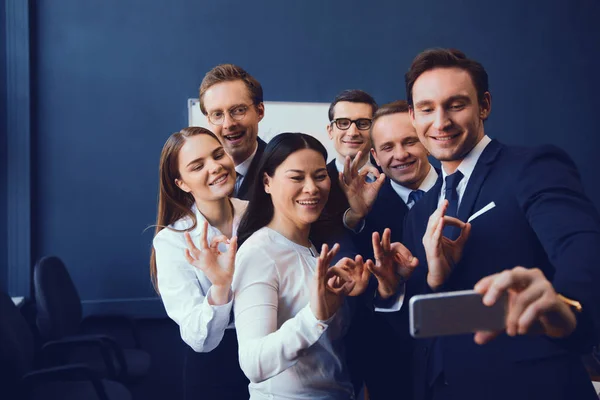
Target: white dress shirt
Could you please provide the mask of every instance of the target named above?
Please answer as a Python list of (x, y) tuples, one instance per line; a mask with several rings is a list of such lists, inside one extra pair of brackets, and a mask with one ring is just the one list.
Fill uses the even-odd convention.
[(254, 152), (244, 161), (235, 167), (236, 176), (239, 177), (236, 181), (236, 192), (242, 184), (247, 174), (251, 164), (257, 152), (258, 148), (258, 141), (257, 143)]
[[(233, 297), (225, 305), (212, 305), (210, 299), (210, 289), (212, 285), (203, 272), (187, 262), (185, 255), (186, 244), (183, 231), (190, 228), (192, 224), (191, 218), (185, 217), (158, 232), (153, 241), (156, 257), (158, 288), (168, 316), (180, 326), (180, 334), (184, 342), (197, 352), (209, 352), (216, 348), (222, 340), (225, 329), (234, 329), (234, 324), (230, 322), (230, 315)], [(194, 204), (192, 208), (197, 220), (196, 228), (189, 233), (194, 243), (198, 248), (205, 219)], [(232, 198), (231, 201), (234, 208), (233, 235), (235, 235), (242, 214), (248, 202)], [(210, 245), (212, 238), (222, 234), (217, 228), (208, 224), (207, 240)]]
[[(335, 160), (335, 165), (338, 172), (344, 172), (344, 163), (342, 162), (336, 157)], [(364, 165), (360, 168), (359, 168), (358, 172), (359, 172), (366, 167), (370, 167), (373, 166), (373, 165), (370, 160), (370, 156), (366, 161)]]
[[(484, 150), (491, 141), (491, 140), (486, 134), (462, 161), (457, 168), (463, 175), (463, 177), (457, 186), (458, 201), (457, 210), (459, 209), (461, 201), (469, 180), (480, 157)], [(445, 198), (445, 188), (446, 184), (445, 180), (448, 175), (442, 166), (442, 171), (443, 181), (438, 201), (438, 207)]]
[(346, 304), (328, 321), (318, 321), (310, 309), (309, 302), (317, 260), (314, 245), (310, 249), (293, 242), (274, 230), (264, 226), (252, 235), (239, 249), (236, 260), (236, 270), (234, 278), (234, 308), (239, 349), (240, 366), (251, 382), (250, 389), (251, 400), (266, 399), (353, 399), (353, 388), (349, 380), (342, 350), (342, 339), (348, 324), (348, 313)]
[[(392, 180), (390, 182), (393, 189), (407, 206), (410, 210), (414, 206), (415, 202), (409, 199), (410, 193), (414, 190), (399, 184)], [(438, 178), (438, 175), (434, 167), (430, 165), (429, 171), (425, 178), (417, 190), (421, 190), (427, 192), (434, 186)]]

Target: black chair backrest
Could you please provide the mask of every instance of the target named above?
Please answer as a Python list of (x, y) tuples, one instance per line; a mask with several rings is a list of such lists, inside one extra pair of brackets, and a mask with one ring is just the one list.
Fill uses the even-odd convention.
[(82, 316), (82, 308), (80, 298), (71, 278), (64, 264), (58, 257), (51, 256), (40, 259), (34, 267), (34, 286), (37, 309), (36, 323), (41, 336), (45, 340), (53, 340), (79, 333)]
[(22, 315), (9, 296), (4, 292), (0, 292), (0, 364), (1, 380), (5, 383), (15, 383), (19, 381), (22, 376), (33, 369), (35, 345), (33, 335), (25, 319)]

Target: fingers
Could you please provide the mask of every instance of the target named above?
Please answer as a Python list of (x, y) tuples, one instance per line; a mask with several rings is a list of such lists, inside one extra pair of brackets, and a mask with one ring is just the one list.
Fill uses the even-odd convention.
[(445, 199), (431, 215), (429, 218), (427, 226), (426, 231), (431, 233), (436, 228), (432, 225), (438, 224), (440, 219), (444, 217), (445, 215), (446, 210), (448, 206), (448, 200)]
[(327, 256), (329, 249), (327, 244), (323, 244), (320, 255), (317, 259), (317, 266), (315, 276), (318, 282), (322, 282), (325, 276), (328, 267)]
[(188, 263), (201, 270), (204, 271), (206, 270), (206, 266), (202, 263), (198, 263), (197, 261), (199, 260), (193, 258), (191, 254), (189, 249), (185, 249), (185, 256)]
[(394, 260), (402, 267), (406, 267), (413, 268), (418, 266), (418, 262), (417, 258), (413, 256), (411, 252), (400, 242), (395, 242), (390, 245), (391, 249), (394, 253)]
[(382, 238), (382, 247), (384, 252), (389, 252), (391, 249), (391, 230), (388, 228), (386, 228), (383, 233)]
[(382, 247), (381, 245), (379, 232), (375, 231), (372, 235), (372, 243), (374, 254), (375, 260), (381, 259), (384, 256)]
[(201, 239), (200, 244), (202, 249), (208, 249), (207, 237), (208, 229), (208, 222), (205, 220), (203, 224), (203, 227), (201, 235)]
[(475, 342), (480, 345), (486, 344), (498, 336), (502, 331), (478, 331), (475, 333), (474, 340)]
[(227, 244), (229, 243), (229, 239), (224, 235), (220, 235), (215, 237), (211, 240), (210, 249), (213, 251), (218, 251), (218, 247), (219, 243), (223, 243)]
[(229, 242), (229, 247), (227, 251), (229, 265), (233, 268), (235, 264), (235, 260), (237, 249), (237, 236), (234, 236)]
[(510, 288), (513, 289), (521, 289), (527, 287), (533, 279), (530, 272), (526, 269), (522, 267), (517, 267), (511, 270), (508, 270), (496, 275), (493, 281), (489, 286), (483, 298), (483, 303), (489, 306), (493, 305), (501, 296), (505, 292)]
[(185, 257), (187, 261), (190, 264), (194, 264), (192, 263), (196, 260), (191, 256), (189, 249), (186, 248), (185, 251)]
[[(352, 159), (351, 170), (351, 177), (356, 177), (358, 173), (359, 166), (358, 165), (362, 157), (362, 151), (358, 151), (353, 160)], [(348, 155), (347, 158), (348, 159), (349, 159)]]
[[(531, 302), (518, 314), (515, 306), (514, 314), (516, 314), (510, 318), (514, 318), (513, 335), (517, 334), (522, 335), (529, 333), (541, 316), (552, 310), (556, 309), (556, 297), (554, 293), (542, 288), (541, 293), (533, 294), (527, 298)], [(522, 301), (517, 301), (514, 306), (521, 305)], [(509, 313), (513, 314), (512, 308)], [(520, 294), (521, 295), (530, 291), (527, 291)]]
[(445, 227), (446, 226), (454, 226), (459, 228), (460, 229), (464, 229), (466, 225), (466, 223), (462, 221), (457, 218), (448, 216), (444, 216), (443, 219)]
[(184, 232), (184, 236), (187, 248), (191, 251), (196, 251), (197, 249), (191, 238), (191, 236), (189, 232)]
[(469, 223), (465, 223), (463, 228), (461, 228), (461, 231), (459, 237), (454, 241), (461, 247), (463, 247), (466, 242), (467, 241), (471, 231), (471, 224)]
[(377, 180), (380, 176), (380, 173), (378, 169), (371, 165), (365, 165), (360, 171), (360, 175), (364, 177), (365, 176), (369, 174), (372, 174)]
[(330, 265), (331, 261), (339, 251), (340, 249), (340, 245), (337, 243), (335, 243), (331, 250), (327, 252), (328, 262), (328, 266)]

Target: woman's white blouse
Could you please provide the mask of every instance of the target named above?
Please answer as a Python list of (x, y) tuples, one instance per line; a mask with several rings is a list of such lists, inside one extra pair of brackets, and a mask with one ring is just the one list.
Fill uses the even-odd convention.
[(240, 366), (251, 382), (250, 387), (251, 399), (353, 399), (353, 389), (348, 377), (343, 354), (342, 339), (348, 324), (348, 311), (345, 305), (328, 321), (317, 321), (310, 308), (309, 302), (317, 260), (314, 255), (317, 251), (294, 243), (270, 228), (264, 227), (253, 234), (238, 250), (234, 280), (234, 310), (239, 347)]
[[(216, 348), (223, 338), (225, 329), (229, 328), (234, 329), (234, 323), (229, 321), (234, 296), (230, 295), (229, 302), (223, 305), (211, 305), (210, 289), (212, 284), (201, 270), (188, 263), (185, 257), (186, 244), (183, 231), (192, 225), (191, 218), (185, 217), (168, 226), (181, 232), (166, 228), (160, 231), (155, 237), (153, 241), (156, 257), (158, 288), (168, 316), (180, 326), (180, 334), (184, 342), (197, 352), (209, 352)], [(189, 233), (196, 246), (200, 246), (200, 239), (205, 219), (194, 204), (192, 209), (197, 219), (197, 227)], [(234, 208), (233, 235), (235, 235), (243, 212), (247, 202), (231, 198)], [(213, 237), (221, 235), (220, 230), (208, 224), (207, 240), (209, 244)]]

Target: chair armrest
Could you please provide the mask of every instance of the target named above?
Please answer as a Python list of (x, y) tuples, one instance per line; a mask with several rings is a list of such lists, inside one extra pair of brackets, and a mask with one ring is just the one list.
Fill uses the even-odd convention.
[(25, 392), (30, 391), (32, 388), (41, 383), (59, 381), (90, 381), (97, 395), (99, 400), (109, 400), (102, 382), (96, 374), (88, 367), (82, 364), (71, 364), (62, 366), (55, 367), (37, 370), (30, 372), (23, 376), (21, 383)]
[(82, 327), (90, 324), (101, 323), (105, 323), (109, 322), (118, 323), (123, 326), (126, 326), (131, 332), (134, 343), (136, 349), (141, 349), (141, 344), (140, 335), (137, 323), (135, 318), (126, 315), (108, 314), (104, 314), (100, 315), (91, 315), (84, 318), (82, 322)]
[(127, 365), (123, 350), (115, 340), (109, 336), (105, 335), (79, 335), (67, 337), (57, 340), (47, 342), (42, 347), (42, 353), (46, 359), (56, 360), (55, 354), (61, 351), (69, 350), (80, 347), (89, 347), (98, 348), (107, 369), (110, 379), (119, 379), (119, 375), (116, 370), (113, 361), (112, 354), (118, 363), (123, 376), (127, 374)]

